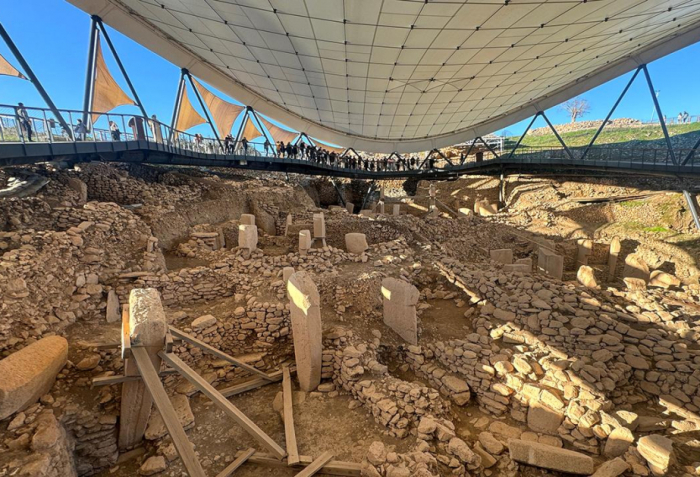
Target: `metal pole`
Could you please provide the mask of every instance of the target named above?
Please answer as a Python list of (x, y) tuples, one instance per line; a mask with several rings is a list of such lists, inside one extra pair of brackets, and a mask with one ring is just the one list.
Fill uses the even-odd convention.
[(672, 161), (674, 165), (678, 165), (678, 164), (670, 139), (664, 118), (653, 87), (653, 84), (646, 65), (642, 65), (641, 68), (643, 69), (647, 82), (654, 104), (662, 128), (669, 153)]
[(191, 85), (200, 104), (216, 138), (219, 143), (223, 151), (224, 149), (222, 142), (210, 117), (206, 107), (195, 85), (194, 85), (192, 77), (187, 69), (182, 69), (183, 73), (189, 78)]
[(500, 159), (500, 155), (496, 153), (490, 145), (481, 137), (477, 138), (482, 142), (493, 155), (498, 159)]
[(693, 155), (698, 149), (700, 146), (700, 138), (695, 144), (683, 161), (680, 165), (686, 165), (689, 161)]
[(96, 47), (98, 30), (97, 29), (97, 17), (92, 15), (91, 20), (89, 43), (89, 48), (87, 64), (86, 79), (83, 106), (83, 123), (87, 129), (88, 121), (88, 113), (91, 109), (92, 105), (92, 96), (95, 68)]
[(570, 159), (574, 160), (574, 158), (571, 152), (567, 146), (564, 142), (559, 134), (549, 120), (543, 110), (541, 113), (542, 116), (545, 120), (550, 128), (553, 132), (560, 143), (563, 147)]
[[(266, 133), (266, 128), (264, 128), (262, 123), (255, 110), (251, 107), (249, 107), (252, 114), (257, 123), (259, 128), (260, 128), (260, 132), (262, 132), (264, 138), (268, 141), (269, 141), (272, 146), (274, 153), (275, 147), (275, 143), (274, 138), (273, 138)], [(269, 140), (272, 139), (272, 141)]]
[(177, 122), (179, 118), (181, 103), (184, 91), (185, 86), (185, 74), (182, 70), (179, 82), (178, 87), (176, 99), (174, 106), (168, 143), (171, 144), (175, 134), (175, 129)]
[(234, 150), (234, 152), (237, 147), (238, 143), (242, 138), (241, 137), (243, 133), (248, 116), (249, 113), (247, 107), (242, 118), (241, 125), (240, 123), (239, 129), (234, 139), (234, 145), (233, 143)]
[(148, 124), (148, 116), (138, 95), (125, 69), (115, 48), (112, 43), (110, 38), (99, 16), (93, 16), (97, 24), (102, 32), (105, 39), (121, 72), (125, 79), (130, 90), (133, 95), (142, 114)]
[(3, 39), (14, 56), (17, 60), (32, 84), (34, 85), (42, 98), (49, 107), (61, 125), (67, 132), (70, 137), (72, 133), (71, 127), (66, 122), (58, 110), (41, 83), (21, 53), (18, 49), (1, 23), (0, 24), (0, 35)]
[(331, 180), (332, 184), (333, 184), (340, 199), (342, 204), (345, 208), (346, 205), (346, 202), (338, 186), (334, 180), (332, 178)]
[(684, 190), (683, 193), (687, 203), (697, 229), (700, 231), (700, 217), (697, 210), (696, 206), (695, 199), (687, 190)]
[(375, 182), (371, 183), (367, 193), (364, 198), (362, 203), (361, 210), (363, 210), (365, 209), (365, 205), (367, 200), (373, 192), (374, 183)]
[(581, 157), (581, 160), (584, 160), (588, 153), (590, 149), (593, 145), (599, 136), (605, 126), (633, 83), (642, 67), (638, 67), (608, 114), (590, 142), (584, 151)]
[(538, 111), (534, 116), (531, 121), (522, 135), (516, 143), (516, 144), (509, 154), (507, 158), (507, 160), (511, 159), (517, 149), (521, 144), (521, 143), (538, 117), (542, 114)]

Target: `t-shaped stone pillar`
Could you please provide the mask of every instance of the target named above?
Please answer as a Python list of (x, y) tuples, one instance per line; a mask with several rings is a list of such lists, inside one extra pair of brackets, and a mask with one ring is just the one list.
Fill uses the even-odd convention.
[(255, 216), (252, 214), (242, 214), (240, 220), (240, 224), (247, 225), (255, 225)]
[[(146, 348), (156, 370), (160, 370), (161, 360), (157, 353), (165, 349), (165, 345), (167, 330), (167, 323), (159, 294), (156, 289), (133, 289), (130, 294), (128, 312), (123, 313), (122, 322), (122, 351), (125, 362), (125, 376), (140, 376), (135, 360), (128, 355), (131, 348), (140, 347)], [(122, 384), (122, 391), (119, 438), (119, 447), (123, 449), (132, 447), (142, 441), (151, 411), (152, 403), (152, 398), (144, 383), (140, 380), (128, 381)]]
[(299, 253), (302, 255), (306, 255), (311, 247), (312, 240), (311, 236), (311, 232), (308, 230), (301, 230), (299, 233)]
[(241, 224), (239, 227), (239, 232), (238, 243), (240, 248), (244, 249), (246, 255), (250, 255), (251, 253), (257, 249), (258, 238), (258, 234), (257, 227), (254, 225)]
[(313, 216), (314, 240), (320, 239), (322, 241), (324, 248), (326, 245), (326, 235), (325, 218), (323, 213), (314, 213)]
[(383, 309), (384, 323), (391, 328), (406, 341), (413, 345), (417, 345), (418, 337), (416, 306), (419, 296), (419, 292), (416, 287), (405, 281), (392, 278), (386, 278), (382, 280), (381, 289), (383, 299)]
[(320, 310), (320, 297), (316, 286), (307, 272), (300, 271), (292, 274), (287, 283), (288, 296), (290, 300), (290, 307), (293, 337), (297, 374), (301, 390), (309, 392), (315, 390), (321, 381), (322, 355), (322, 328)]

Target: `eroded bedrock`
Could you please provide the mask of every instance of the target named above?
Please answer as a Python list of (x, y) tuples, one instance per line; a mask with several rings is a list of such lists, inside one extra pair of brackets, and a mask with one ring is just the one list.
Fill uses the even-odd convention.
[(323, 473), (380, 477), (592, 475), (596, 477), (700, 475), (700, 296), (697, 236), (692, 234), (680, 194), (653, 191), (694, 189), (687, 180), (628, 178), (615, 183), (606, 178), (507, 177), (505, 201), (499, 202), (499, 179), (478, 176), (433, 184), (418, 182), (387, 181), (371, 188), (367, 183), (304, 177), (201, 169), (84, 163), (58, 170), (49, 165), (0, 171), (0, 188), (14, 177), (31, 177), (36, 191), (0, 199), (0, 476), (182, 476), (199, 465), (206, 475), (217, 475), (241, 458), (234, 476), (295, 475), (318, 458), (324, 461)]

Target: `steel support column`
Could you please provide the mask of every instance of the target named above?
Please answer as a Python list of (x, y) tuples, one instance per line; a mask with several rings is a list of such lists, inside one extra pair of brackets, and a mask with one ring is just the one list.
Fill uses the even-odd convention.
[(205, 114), (206, 118), (210, 125), (214, 135), (219, 143), (223, 152), (224, 147), (220, 137), (219, 136), (215, 126), (209, 115), (207, 108), (200, 95), (199, 92), (194, 84), (192, 77), (188, 70), (183, 68), (183, 74), (187, 76), (194, 91), (200, 105)]
[(246, 123), (249, 113), (247, 107), (242, 117), (242, 119), (237, 132), (234, 138), (233, 146), (234, 154), (236, 150), (238, 145), (238, 144), (242, 139), (242, 137)]
[(495, 151), (481, 136), (477, 138), (477, 139), (481, 141), (492, 154), (498, 159), (500, 159), (501, 158), (499, 154), (495, 152)]
[(109, 48), (125, 80), (142, 114), (148, 124), (148, 116), (144, 107), (135, 89), (125, 68), (122, 63), (120, 58), (115, 48), (112, 43), (107, 31), (102, 22), (101, 18), (97, 16), (93, 16), (95, 19), (97, 25), (100, 29)]
[(684, 189), (683, 194), (685, 199), (692, 216), (697, 229), (700, 230), (700, 217), (696, 205), (696, 198), (688, 191)]
[(44, 101), (49, 107), (62, 127), (71, 138), (72, 136), (72, 129), (62, 116), (37, 77), (1, 23), (0, 24), (0, 35), (13, 55), (19, 63), (24, 72), (27, 76), (29, 80), (35, 87)]
[(362, 205), (361, 206), (361, 210), (364, 210), (365, 208), (366, 202), (373, 192), (373, 187), (374, 189), (375, 184), (373, 181), (370, 185), (370, 186), (367, 193), (363, 199)]
[(169, 144), (171, 144), (175, 136), (175, 130), (179, 117), (183, 95), (186, 87), (185, 76), (185, 72), (181, 71), (180, 80), (179, 80), (177, 93), (172, 116), (171, 125), (168, 141)]
[(567, 145), (566, 145), (561, 137), (558, 132), (549, 120), (544, 111), (540, 111), (541, 115), (544, 118), (548, 125), (555, 135), (557, 139), (560, 143), (571, 160), (575, 160), (572, 154)]
[(541, 116), (541, 112), (538, 111), (533, 117), (526, 129), (516, 143), (516, 144), (510, 152), (507, 157), (507, 160), (511, 159), (518, 147), (520, 147), (521, 143), (538, 117)]
[(588, 153), (590, 149), (593, 145), (599, 136), (603, 129), (622, 100), (635, 80), (640, 71), (642, 68), (640, 65), (636, 70), (617, 100), (609, 112), (601, 125), (596, 132), (594, 136), (589, 143), (585, 149), (581, 157), (581, 160), (584, 160)]
[(333, 185), (344, 208), (346, 206), (346, 202), (339, 188), (334, 179), (331, 179), (331, 182)]
[(274, 153), (275, 149), (275, 143), (274, 138), (268, 135), (266, 128), (264, 128), (262, 123), (256, 111), (252, 107), (248, 106), (251, 113), (258, 125), (259, 129), (266, 141), (270, 142)]
[(700, 148), (700, 138), (695, 144), (682, 162), (681, 165), (685, 165), (689, 162), (693, 155), (697, 152), (698, 148)]
[[(669, 154), (674, 165), (679, 165), (669, 136), (664, 117), (661, 110), (660, 105), (656, 96), (651, 78), (646, 64), (640, 67), (643, 69), (659, 120), (663, 131)], [(700, 217), (699, 219), (694, 197), (687, 190), (683, 190), (683, 194), (694, 221), (697, 229), (700, 231)], [(686, 159), (687, 161), (690, 157), (690, 154)]]
[(678, 164), (670, 139), (664, 118), (661, 110), (660, 105), (656, 96), (651, 78), (646, 65), (642, 65), (641, 68), (643, 69), (652, 98), (662, 129), (670, 156), (672, 161), (674, 165), (678, 165)]
[(88, 117), (91, 117), (89, 113), (92, 107), (92, 101), (95, 70), (96, 48), (96, 44), (98, 36), (97, 20), (99, 17), (93, 15), (91, 18), (88, 55), (83, 106), (83, 123), (88, 130), (88, 123)]

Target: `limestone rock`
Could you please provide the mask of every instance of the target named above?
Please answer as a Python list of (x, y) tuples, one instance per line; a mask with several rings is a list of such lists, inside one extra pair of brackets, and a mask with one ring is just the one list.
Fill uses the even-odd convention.
[(162, 472), (167, 469), (167, 464), (163, 456), (151, 456), (145, 461), (138, 471), (139, 475), (150, 476)]
[(617, 477), (627, 471), (631, 467), (622, 458), (618, 457), (614, 459), (606, 462), (599, 466), (591, 477)]
[(197, 318), (191, 323), (191, 327), (195, 330), (202, 330), (211, 327), (217, 323), (217, 319), (212, 315), (208, 314), (209, 315), (204, 315)]
[[(183, 394), (176, 394), (170, 398), (173, 406), (178, 416), (178, 420), (185, 430), (191, 429), (195, 425), (194, 416), (191, 410), (189, 400), (187, 396)], [(155, 440), (165, 436), (168, 432), (162, 417), (158, 411), (154, 409), (150, 416), (144, 437), (148, 440)]]
[(43, 395), (49, 392), (59, 371), (63, 368), (67, 361), (68, 343), (65, 338), (57, 336), (50, 336), (42, 339), (14, 353), (0, 361), (0, 405), (0, 420), (4, 419), (34, 403)]
[(350, 253), (358, 255), (366, 251), (369, 247), (366, 238), (365, 234), (359, 233), (349, 233), (345, 235), (346, 250)]
[(604, 450), (604, 455), (608, 457), (617, 457), (623, 455), (634, 441), (634, 436), (630, 430), (625, 427), (621, 427), (613, 430), (608, 437)]
[(511, 459), (517, 462), (552, 470), (580, 475), (589, 475), (593, 473), (594, 467), (594, 462), (592, 458), (581, 453), (554, 447), (535, 442), (513, 439), (508, 444)]
[(653, 474), (657, 476), (661, 476), (666, 475), (669, 467), (674, 460), (673, 443), (669, 438), (656, 434), (652, 434), (639, 439), (637, 445), (637, 450), (647, 462)]

